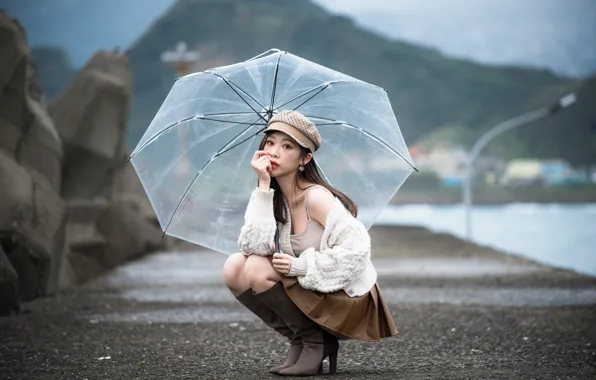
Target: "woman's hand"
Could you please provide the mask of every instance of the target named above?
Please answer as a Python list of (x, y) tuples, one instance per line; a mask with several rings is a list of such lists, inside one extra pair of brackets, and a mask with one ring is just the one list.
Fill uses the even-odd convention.
[(258, 178), (259, 182), (259, 186), (263, 185), (264, 187), (269, 188), (270, 181), (271, 179), (270, 175), (271, 167), (270, 156), (268, 152), (262, 151), (256, 151), (251, 162), (251, 164)]
[(292, 256), (282, 253), (274, 253), (273, 257), (272, 262), (273, 267), (278, 273), (286, 275), (290, 272)]

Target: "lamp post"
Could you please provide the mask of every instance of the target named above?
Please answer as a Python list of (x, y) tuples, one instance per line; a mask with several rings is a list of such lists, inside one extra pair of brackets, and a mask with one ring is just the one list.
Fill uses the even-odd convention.
[(564, 108), (565, 108), (576, 102), (576, 95), (571, 93), (559, 99), (556, 103), (509, 119), (495, 126), (479, 138), (467, 155), (464, 183), (462, 187), (465, 218), (465, 236), (467, 240), (471, 240), (472, 236), (471, 208), (472, 202), (472, 181), (474, 173), (473, 166), (474, 162), (484, 147), (497, 136), (507, 131), (540, 119), (552, 116)]

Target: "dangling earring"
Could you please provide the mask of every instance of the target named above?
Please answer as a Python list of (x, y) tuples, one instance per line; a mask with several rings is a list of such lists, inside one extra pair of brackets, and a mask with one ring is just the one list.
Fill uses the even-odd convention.
[(303, 165), (300, 165), (299, 167), (299, 171), (302, 172), (304, 172), (305, 169)]

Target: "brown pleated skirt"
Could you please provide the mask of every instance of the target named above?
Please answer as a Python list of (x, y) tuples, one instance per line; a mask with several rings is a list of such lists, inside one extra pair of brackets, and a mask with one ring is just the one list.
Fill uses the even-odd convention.
[(302, 312), (330, 333), (343, 340), (353, 339), (363, 341), (376, 342), (383, 338), (391, 337), (397, 335), (397, 330), (387, 305), (383, 299), (379, 288), (377, 284), (365, 295), (358, 297), (350, 297), (342, 290), (330, 293), (321, 293), (303, 288), (299, 283), (296, 277), (281, 276), (285, 291)]

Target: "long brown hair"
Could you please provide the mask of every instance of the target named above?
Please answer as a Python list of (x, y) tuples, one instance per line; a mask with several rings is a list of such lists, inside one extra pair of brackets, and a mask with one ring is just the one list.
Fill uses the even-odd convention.
[[(303, 190), (307, 188), (301, 188), (297, 181), (297, 177), (301, 177), (305, 182), (317, 184), (329, 190), (335, 197), (339, 199), (346, 209), (355, 217), (358, 215), (358, 208), (354, 201), (348, 196), (335, 188), (329, 184), (320, 171), (313, 156), (310, 161), (304, 166), (304, 171), (299, 171), (294, 180), (294, 187)], [(274, 216), (277, 222), (281, 222), (283, 224), (287, 223), (289, 210), (287, 210), (284, 203), (283, 196), (280, 186), (275, 178), (271, 178), (270, 187), (275, 190), (273, 199), (274, 207)], [(299, 146), (301, 150), (299, 159), (303, 160), (310, 151), (310, 149)], [(259, 150), (263, 150), (267, 139), (271, 132), (267, 132), (259, 145)]]

